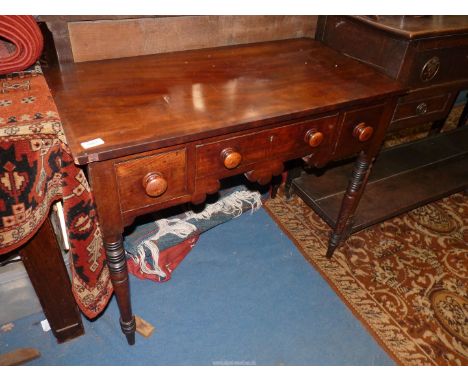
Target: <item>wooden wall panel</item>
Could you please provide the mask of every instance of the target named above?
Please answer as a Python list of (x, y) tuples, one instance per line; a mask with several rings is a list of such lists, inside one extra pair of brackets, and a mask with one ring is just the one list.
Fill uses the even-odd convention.
[(317, 16), (182, 16), (178, 17), (163, 17), (114, 20), (72, 21), (68, 22), (68, 30), (73, 58), (77, 62), (143, 55), (183, 50), (197, 49), (211, 47), (302, 37), (314, 37), (317, 21)]

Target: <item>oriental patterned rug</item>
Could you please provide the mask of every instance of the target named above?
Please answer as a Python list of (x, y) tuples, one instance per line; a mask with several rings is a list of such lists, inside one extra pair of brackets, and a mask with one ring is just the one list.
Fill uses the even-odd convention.
[(335, 252), (331, 260), (326, 259), (325, 255), (330, 228), (296, 195), (288, 202), (280, 195), (265, 204), (267, 211), (295, 243), (304, 256), (318, 271), (385, 350), (399, 365), (468, 365), (468, 197), (461, 194), (456, 194), (355, 234)]
[(94, 318), (104, 309), (113, 292), (92, 195), (86, 178), (82, 170), (75, 166), (67, 145), (61, 122), (47, 84), (39, 66), (35, 66), (27, 72), (0, 78), (0, 254), (8, 253), (19, 248), (30, 240), (48, 216), (51, 203), (62, 199), (70, 244), (72, 283), (74, 296), (80, 308), (87, 317)]
[[(324, 278), (353, 313), (394, 360), (401, 365), (468, 365), (468, 195), (456, 194), (352, 235), (335, 253), (331, 260), (326, 259), (325, 255), (330, 229), (299, 197), (295, 196), (287, 202), (281, 194), (277, 198), (267, 201), (264, 206), (272, 217), (295, 243), (304, 256)], [(428, 131), (423, 128), (415, 132), (420, 135)]]

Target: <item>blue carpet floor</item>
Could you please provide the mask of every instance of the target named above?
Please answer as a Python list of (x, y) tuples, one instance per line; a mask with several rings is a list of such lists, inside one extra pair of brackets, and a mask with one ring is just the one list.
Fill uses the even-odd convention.
[(42, 356), (29, 365), (323, 365), (394, 365), (392, 361), (314, 269), (309, 264), (263, 209), (253, 214), (247, 214), (215, 228), (203, 234), (197, 245), (174, 273), (172, 280), (162, 285), (130, 277), (134, 312), (156, 326), (156, 332), (148, 339), (137, 335), (137, 345), (129, 347), (120, 332), (117, 307), (114, 299), (103, 315), (93, 323), (84, 319), (86, 335), (61, 345), (57, 344), (51, 332), (44, 333), (39, 323), (45, 317), (40, 313), (16, 321), (13, 331), (0, 333), (0, 353), (5, 353), (19, 347), (37, 347)]

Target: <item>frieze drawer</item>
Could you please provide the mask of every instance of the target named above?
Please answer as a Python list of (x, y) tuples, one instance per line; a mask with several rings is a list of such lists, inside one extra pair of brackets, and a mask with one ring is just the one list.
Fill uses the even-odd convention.
[(115, 169), (118, 185), (121, 207), (123, 211), (127, 211), (151, 205), (168, 201), (187, 194), (187, 190), (186, 149), (178, 150), (155, 154), (122, 162), (115, 165)]
[(374, 106), (350, 110), (345, 112), (343, 117), (343, 121), (340, 127), (337, 145), (334, 153), (334, 157), (343, 157), (350, 156), (368, 148), (380, 126), (383, 113), (385, 106), (382, 104)]
[(409, 119), (424, 118), (435, 113), (443, 113), (450, 106), (448, 101), (451, 99), (451, 93), (446, 94), (437, 94), (430, 96), (422, 97), (420, 96), (416, 98), (411, 95), (410, 96), (402, 97), (396, 107), (392, 122), (398, 122)]
[(308, 157), (308, 164), (322, 165), (329, 159), (335, 140), (336, 130), (336, 126), (338, 118), (338, 113), (330, 116), (304, 121), (271, 130), (271, 146), (269, 155), (271, 159), (281, 158), (284, 161), (295, 158), (299, 156)]

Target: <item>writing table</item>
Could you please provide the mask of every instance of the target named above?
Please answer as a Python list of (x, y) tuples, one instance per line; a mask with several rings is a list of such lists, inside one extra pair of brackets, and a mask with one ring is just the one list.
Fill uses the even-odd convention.
[(220, 179), (243, 173), (250, 180), (264, 184), (283, 171), (283, 162), (301, 157), (311, 165), (322, 166), (330, 161), (359, 154), (340, 211), (338, 222), (331, 235), (328, 253), (329, 257), (345, 235), (348, 221), (356, 208), (369, 173), (372, 161), (379, 149), (394, 110), (397, 97), (405, 92), (400, 84), (364, 64), (340, 54), (316, 41), (309, 39), (293, 39), (261, 43), (91, 62), (66, 64), (48, 73), (48, 81), (61, 118), (72, 154), (77, 164), (86, 166), (97, 207), (108, 264), (121, 316), (120, 323), (129, 343), (134, 344), (135, 322), (131, 307), (128, 278), (121, 232), (139, 215), (187, 202), (202, 203), (207, 195), (218, 191)]

